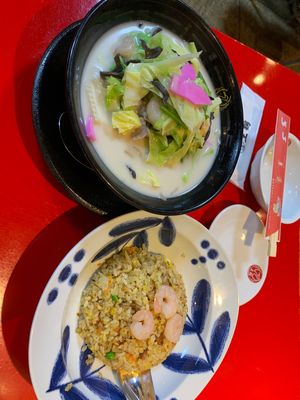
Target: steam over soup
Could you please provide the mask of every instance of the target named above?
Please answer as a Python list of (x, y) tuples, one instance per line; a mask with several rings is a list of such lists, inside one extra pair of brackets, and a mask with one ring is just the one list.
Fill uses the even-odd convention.
[(194, 43), (185, 42), (166, 29), (144, 22), (133, 22), (120, 25), (109, 31), (96, 42), (88, 57), (84, 68), (81, 85), (81, 102), (87, 137), (92, 143), (99, 156), (111, 171), (129, 187), (139, 192), (150, 196), (163, 198), (174, 197), (190, 190), (202, 181), (210, 169), (217, 153), (220, 132), (219, 107), (221, 101), (215, 94), (213, 86), (208, 74), (200, 60), (200, 53)]

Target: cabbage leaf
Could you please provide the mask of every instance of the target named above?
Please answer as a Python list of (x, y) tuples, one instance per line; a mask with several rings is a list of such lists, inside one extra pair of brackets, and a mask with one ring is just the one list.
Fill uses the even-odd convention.
[(124, 93), (124, 87), (121, 81), (118, 79), (112, 76), (111, 76), (106, 79), (107, 88), (106, 86), (106, 93), (105, 100), (106, 106), (109, 111), (116, 111), (120, 110), (120, 105), (121, 99)]
[(132, 110), (129, 110), (125, 111), (121, 111), (113, 112), (112, 115), (112, 128), (117, 129), (119, 134), (123, 135), (127, 135), (132, 133), (136, 130), (141, 127), (141, 122), (139, 116)]
[(134, 109), (138, 108), (142, 98), (148, 93), (148, 89), (141, 85), (141, 64), (130, 63), (127, 67), (123, 79), (124, 86), (123, 107), (125, 109)]
[(170, 94), (170, 98), (173, 106), (177, 112), (180, 118), (183, 122), (188, 128), (189, 130), (194, 131), (199, 129), (205, 119), (205, 114), (204, 110), (196, 106), (180, 97), (174, 94)]

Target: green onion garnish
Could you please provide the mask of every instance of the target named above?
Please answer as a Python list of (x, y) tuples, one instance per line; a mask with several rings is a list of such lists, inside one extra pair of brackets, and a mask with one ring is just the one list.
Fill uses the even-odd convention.
[(115, 359), (116, 353), (112, 351), (108, 352), (107, 352), (105, 356), (108, 360), (113, 360)]
[(111, 297), (112, 301), (117, 302), (119, 299), (120, 298), (116, 295), (112, 294)]

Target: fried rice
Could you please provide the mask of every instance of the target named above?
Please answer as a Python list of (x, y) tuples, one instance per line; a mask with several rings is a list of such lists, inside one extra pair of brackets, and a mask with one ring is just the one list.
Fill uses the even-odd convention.
[(177, 295), (177, 313), (182, 316), (185, 322), (187, 310), (187, 300), (183, 281), (181, 276), (176, 270), (174, 265), (165, 256), (135, 247), (125, 247), (124, 249), (107, 259), (100, 265), (91, 278), (82, 294), (78, 316), (77, 332), (82, 338), (95, 357), (99, 359), (104, 363), (119, 371), (134, 372), (138, 373), (149, 369), (165, 360), (175, 345), (165, 337), (164, 332), (167, 321), (163, 314), (154, 314), (154, 331), (146, 340), (139, 340), (134, 337), (130, 329), (133, 315), (140, 310), (147, 310), (153, 312), (154, 297), (158, 289), (163, 285), (171, 286)]

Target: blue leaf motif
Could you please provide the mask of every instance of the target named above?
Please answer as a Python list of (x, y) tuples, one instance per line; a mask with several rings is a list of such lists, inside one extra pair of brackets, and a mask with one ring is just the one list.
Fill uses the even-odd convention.
[(68, 391), (66, 391), (65, 388), (66, 387), (60, 388), (60, 393), (61, 399), (66, 400), (89, 400), (83, 393), (74, 386)]
[(84, 344), (83, 348), (86, 347), (85, 350), (80, 352), (80, 376), (83, 377), (88, 373), (92, 366), (92, 363), (88, 365), (87, 364), (86, 362), (88, 358), (88, 356), (93, 354), (91, 350), (85, 345)]
[(162, 218), (152, 217), (146, 217), (148, 218), (138, 219), (122, 223), (113, 228), (109, 233), (110, 236), (117, 236), (139, 229), (143, 229), (153, 227), (158, 225), (162, 222)]
[(66, 366), (65, 362), (67, 354), (69, 343), (70, 333), (70, 329), (68, 325), (67, 325), (64, 330), (62, 337), (62, 344), (53, 368), (52, 371), (49, 387), (48, 391), (50, 391), (54, 389), (62, 380), (66, 374)]
[(211, 289), (210, 285), (208, 281), (202, 278), (196, 285), (193, 292), (191, 308), (192, 314), (193, 323), (198, 333), (202, 333), (204, 328), (207, 315), (210, 302), (211, 293)]
[(203, 359), (192, 355), (186, 354), (182, 355), (181, 353), (172, 353), (162, 364), (168, 369), (172, 370), (174, 372), (185, 374), (193, 374), (205, 372), (211, 370), (210, 365)]
[(162, 244), (168, 247), (172, 245), (175, 239), (176, 235), (176, 230), (175, 226), (172, 221), (169, 217), (165, 217), (162, 222), (161, 229), (160, 227), (159, 234), (159, 239)]
[(58, 288), (53, 288), (49, 293), (47, 299), (47, 304), (49, 305), (53, 303), (56, 299), (58, 295)]
[(224, 349), (226, 341), (227, 340), (230, 328), (230, 317), (228, 311), (225, 311), (215, 322), (213, 326), (210, 341), (210, 357), (212, 365), (215, 365), (222, 353)]
[(70, 328), (67, 324), (63, 332), (62, 339), (62, 354), (65, 361), (67, 357), (68, 348), (69, 346), (70, 332)]
[(50, 391), (54, 389), (61, 381), (64, 377), (66, 373), (66, 369), (63, 358), (60, 350), (59, 352), (52, 371), (50, 383), (48, 391)]
[(101, 398), (101, 400), (126, 400), (126, 398), (122, 391), (120, 390), (118, 386), (114, 384), (110, 381), (106, 379), (90, 376), (86, 378), (83, 381), (90, 390)]
[(188, 321), (186, 321), (183, 329), (183, 333), (181, 334), (186, 335), (188, 335), (196, 333), (195, 329), (194, 328), (190, 322)]
[(144, 247), (148, 248), (149, 243), (148, 239), (148, 235), (146, 231), (144, 230), (142, 230), (135, 238), (133, 242), (133, 245), (140, 248)]
[(79, 249), (81, 250), (77, 251), (73, 258), (75, 262), (80, 262), (84, 257), (86, 253), (86, 250), (84, 249)]
[(58, 281), (61, 283), (68, 279), (69, 275), (70, 275), (72, 270), (72, 266), (71, 264), (67, 264), (61, 271), (58, 277)]
[(122, 245), (128, 242), (133, 238), (139, 234), (139, 232), (135, 231), (122, 236), (114, 240), (113, 240), (103, 247), (95, 256), (92, 261), (93, 262), (94, 262), (102, 258), (107, 255), (116, 250)]
[(79, 274), (76, 273), (72, 274), (72, 275), (69, 280), (68, 283), (70, 286), (74, 286), (77, 280), (78, 276), (78, 275)]

